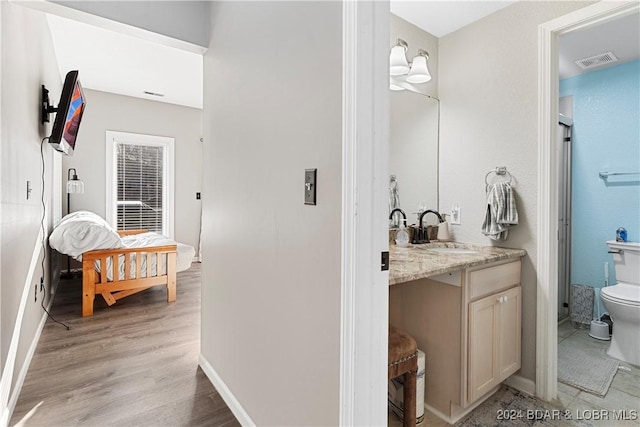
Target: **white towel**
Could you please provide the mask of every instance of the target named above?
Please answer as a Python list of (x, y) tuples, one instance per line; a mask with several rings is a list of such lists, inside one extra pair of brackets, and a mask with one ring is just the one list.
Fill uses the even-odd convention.
[(494, 240), (506, 240), (508, 235), (508, 228), (518, 224), (518, 215), (515, 200), (515, 196), (509, 183), (507, 182), (499, 182), (489, 186), (486, 214), (482, 227), (482, 233)]

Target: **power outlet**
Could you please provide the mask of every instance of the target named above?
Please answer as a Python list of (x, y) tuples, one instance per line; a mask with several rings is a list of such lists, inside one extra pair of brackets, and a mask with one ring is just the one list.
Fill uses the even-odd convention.
[(461, 216), (461, 209), (458, 203), (454, 203), (451, 208), (450, 219), (450, 223), (456, 225), (460, 225), (461, 223), (460, 214)]
[(38, 286), (36, 283), (34, 286), (34, 302), (37, 302)]
[(43, 292), (44, 290), (44, 280), (42, 276), (40, 279), (40, 292)]

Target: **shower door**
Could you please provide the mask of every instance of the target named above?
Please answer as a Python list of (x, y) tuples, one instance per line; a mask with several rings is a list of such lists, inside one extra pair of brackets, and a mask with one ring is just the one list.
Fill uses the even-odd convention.
[(571, 245), (571, 129), (572, 121), (571, 119), (561, 115), (558, 126), (556, 152), (557, 156), (558, 190), (558, 301), (558, 319), (559, 321), (569, 316), (570, 299)]

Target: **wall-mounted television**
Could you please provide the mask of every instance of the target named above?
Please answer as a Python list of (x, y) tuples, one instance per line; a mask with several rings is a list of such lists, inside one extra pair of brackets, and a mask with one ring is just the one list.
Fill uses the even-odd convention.
[(53, 108), (49, 103), (48, 94), (48, 90), (42, 85), (43, 94), (42, 123), (49, 122), (49, 113), (56, 112), (53, 128), (52, 132), (48, 140), (54, 149), (68, 155), (72, 156), (76, 146), (77, 136), (80, 124), (86, 105), (86, 99), (79, 80), (77, 70), (73, 70), (68, 72), (65, 78), (59, 104), (57, 108)]

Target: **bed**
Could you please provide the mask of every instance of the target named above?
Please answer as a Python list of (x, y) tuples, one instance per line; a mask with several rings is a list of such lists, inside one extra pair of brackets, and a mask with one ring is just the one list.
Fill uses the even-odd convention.
[(176, 301), (176, 273), (190, 268), (196, 250), (191, 246), (176, 242), (165, 236), (145, 230), (116, 230), (99, 216), (89, 211), (79, 211), (66, 216), (55, 227), (49, 238), (50, 246), (57, 251), (82, 262), (82, 286), (83, 290), (82, 307), (83, 316), (93, 316), (95, 295), (101, 295), (109, 307), (121, 299), (155, 286), (167, 286), (167, 302)]

